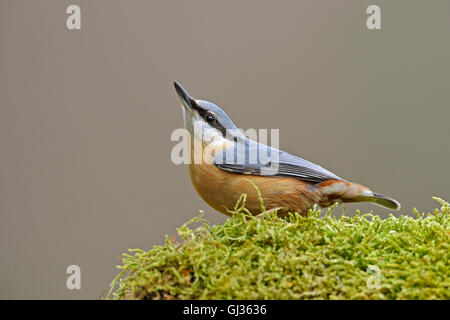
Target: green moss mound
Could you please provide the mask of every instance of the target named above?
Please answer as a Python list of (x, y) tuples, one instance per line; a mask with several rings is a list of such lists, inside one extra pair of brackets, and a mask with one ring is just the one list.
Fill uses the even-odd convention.
[[(137, 249), (130, 250), (132, 254), (124, 254), (120, 273), (111, 284), (110, 296), (117, 299), (125, 298), (130, 299), (449, 299), (449, 227), (450, 205), (439, 198), (434, 198), (442, 203), (442, 208), (426, 215), (415, 212), (417, 217), (391, 215), (387, 220), (371, 214), (360, 215), (358, 211), (354, 217), (331, 215), (332, 209), (322, 217), (319, 210), (310, 210), (307, 216), (292, 214), (282, 219), (272, 212), (261, 218), (249, 217), (244, 205), (237, 204), (232, 217), (222, 224), (211, 225), (200, 217), (194, 218), (177, 230), (183, 240), (179, 241), (166, 237), (165, 245), (155, 247), (147, 252)], [(193, 229), (195, 223), (201, 225)]]

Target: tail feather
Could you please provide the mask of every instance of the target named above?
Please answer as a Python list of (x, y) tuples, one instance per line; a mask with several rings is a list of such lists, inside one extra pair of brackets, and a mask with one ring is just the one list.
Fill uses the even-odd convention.
[(368, 201), (391, 209), (394, 210), (398, 211), (401, 207), (400, 203), (394, 199), (391, 198), (380, 194), (375, 193), (374, 192), (372, 197), (369, 197)]
[(318, 188), (325, 197), (325, 201), (321, 205), (329, 206), (335, 200), (342, 202), (369, 202), (394, 210), (398, 211), (401, 206), (399, 202), (389, 197), (373, 192), (366, 187), (358, 184), (345, 181), (335, 180), (331, 180), (324, 182), (317, 185)]

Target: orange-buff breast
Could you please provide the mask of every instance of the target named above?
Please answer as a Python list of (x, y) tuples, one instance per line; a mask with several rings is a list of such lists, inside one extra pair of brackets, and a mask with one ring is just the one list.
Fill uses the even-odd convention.
[(261, 213), (261, 208), (260, 203), (256, 189), (248, 180), (252, 181), (258, 188), (262, 196), (266, 210), (277, 208), (281, 208), (279, 212), (282, 216), (283, 213), (292, 212), (306, 213), (315, 203), (319, 203), (321, 198), (320, 191), (315, 188), (315, 186), (294, 178), (282, 177), (260, 176), (237, 174), (230, 173), (223, 170), (219, 169), (213, 164), (203, 163), (205, 164), (189, 164), (189, 171), (191, 180), (195, 188), (204, 201), (218, 211), (227, 215), (231, 215), (228, 210), (232, 210), (243, 193), (247, 195), (246, 208), (255, 215)]

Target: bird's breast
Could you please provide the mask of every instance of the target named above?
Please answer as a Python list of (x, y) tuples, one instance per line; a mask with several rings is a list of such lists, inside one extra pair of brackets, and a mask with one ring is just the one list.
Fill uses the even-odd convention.
[(203, 145), (202, 154), (196, 154), (197, 158), (201, 157), (201, 163), (190, 163), (189, 168), (190, 178), (196, 190), (206, 203), (218, 211), (230, 216), (232, 214), (228, 211), (233, 209), (242, 194), (246, 194), (247, 199), (246, 204), (246, 208), (255, 215), (261, 213), (261, 205), (259, 200), (258, 193), (254, 186), (256, 185), (262, 196), (265, 208), (269, 210), (273, 208), (282, 208), (287, 211), (293, 211), (304, 212), (320, 199), (316, 189), (308, 183), (295, 178), (285, 177), (265, 176), (251, 175), (232, 173), (218, 168), (214, 163), (214, 154), (227, 148), (235, 147), (232, 143), (220, 143)]
[(253, 214), (259, 214), (261, 211), (261, 206), (258, 195), (254, 185), (256, 185), (262, 196), (265, 208), (268, 210), (279, 207), (287, 211), (293, 211), (304, 212), (318, 201), (319, 196), (311, 185), (298, 179), (281, 177), (248, 175), (232, 173), (219, 169), (213, 164), (208, 164), (190, 164), (189, 169), (191, 180), (196, 190), (206, 203), (218, 211), (230, 216), (232, 214), (228, 211), (235, 207), (236, 203), (243, 193), (247, 195), (246, 208), (250, 210)]

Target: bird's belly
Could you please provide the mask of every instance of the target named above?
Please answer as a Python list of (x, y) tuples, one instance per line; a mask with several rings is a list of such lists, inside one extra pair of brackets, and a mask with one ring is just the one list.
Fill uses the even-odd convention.
[(320, 202), (320, 193), (310, 184), (294, 178), (263, 176), (259, 176), (236, 174), (225, 171), (218, 168), (212, 164), (190, 164), (189, 169), (191, 180), (195, 188), (204, 201), (218, 211), (230, 216), (232, 214), (228, 211), (233, 209), (243, 193), (247, 195), (245, 207), (253, 214), (259, 214), (261, 211), (261, 206), (257, 191), (253, 185), (249, 180), (253, 182), (258, 188), (261, 193), (265, 209), (281, 208), (281, 212), (295, 212), (304, 213), (316, 203)]

